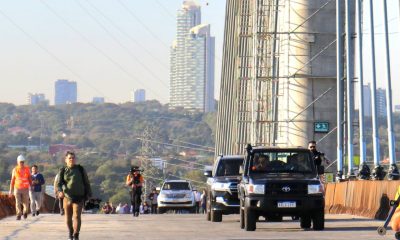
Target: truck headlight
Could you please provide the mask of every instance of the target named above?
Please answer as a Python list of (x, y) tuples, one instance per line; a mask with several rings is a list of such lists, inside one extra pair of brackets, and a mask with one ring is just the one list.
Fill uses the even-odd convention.
[(256, 184), (250, 184), (248, 185), (247, 186), (247, 192), (250, 194), (264, 194), (265, 192), (265, 187), (264, 185)]
[(308, 186), (308, 194), (322, 194), (324, 192), (323, 185), (321, 184), (311, 184), (309, 185)]
[(230, 187), (230, 183), (221, 183), (215, 182), (217, 183), (213, 183), (211, 188), (213, 189), (211, 190), (218, 191), (227, 191), (231, 188), (228, 187)]

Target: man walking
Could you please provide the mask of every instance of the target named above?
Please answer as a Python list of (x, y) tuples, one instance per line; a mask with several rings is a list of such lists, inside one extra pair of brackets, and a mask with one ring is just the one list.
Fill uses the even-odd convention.
[(58, 195), (59, 199), (63, 199), (63, 203), (66, 223), (69, 231), (69, 240), (78, 240), (80, 231), (81, 223), (81, 215), (83, 206), (85, 200), (92, 196), (91, 189), (88, 177), (86, 172), (84, 168), (80, 165), (76, 165), (76, 158), (75, 153), (71, 151), (67, 151), (65, 156), (65, 160), (66, 166), (60, 169), (59, 175), (58, 188)]
[[(29, 194), (29, 189), (32, 184), (31, 174), (29, 170), (29, 167), (25, 166), (25, 159), (23, 155), (19, 155), (17, 158), (17, 166), (12, 170), (12, 174), (10, 186), (9, 195), (10, 197), (14, 193), (16, 201), (16, 210), (17, 220), (21, 220), (22, 214), (25, 220), (28, 214)], [(23, 208), (20, 208), (22, 204)]]
[(149, 194), (149, 198), (151, 206), (151, 214), (157, 214), (158, 200), (158, 196), (156, 188), (153, 188), (151, 193)]
[(141, 175), (138, 167), (136, 166), (132, 166), (130, 172), (126, 179), (126, 185), (130, 187), (131, 189), (130, 193), (132, 208), (132, 215), (138, 217), (139, 213), (141, 202), (142, 188), (144, 180), (142, 175)]
[(37, 165), (33, 165), (31, 169), (32, 171), (32, 176), (31, 174), (32, 182), (32, 186), (29, 193), (30, 200), (31, 206), (30, 204), (32, 215), (33, 216), (38, 216), (40, 212), (39, 212), (41, 207), (43, 195), (42, 190), (42, 185), (46, 184), (45, 183), (45, 180), (42, 174), (39, 173)]
[(328, 163), (329, 165), (329, 161), (324, 157), (324, 153), (319, 152), (316, 147), (316, 141), (312, 140), (308, 142), (308, 148), (310, 151), (313, 159), (316, 166), (321, 166), (323, 159), (327, 165)]

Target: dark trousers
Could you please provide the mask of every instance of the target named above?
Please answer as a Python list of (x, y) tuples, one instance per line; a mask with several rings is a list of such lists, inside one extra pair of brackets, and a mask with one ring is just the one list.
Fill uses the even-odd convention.
[(142, 189), (140, 188), (135, 188), (137, 189), (132, 189), (131, 193), (130, 191), (131, 196), (132, 212), (134, 215), (135, 213), (137, 214), (139, 213), (139, 209), (141, 204), (141, 199)]
[(158, 204), (151, 204), (151, 213), (153, 214), (157, 214), (157, 210)]

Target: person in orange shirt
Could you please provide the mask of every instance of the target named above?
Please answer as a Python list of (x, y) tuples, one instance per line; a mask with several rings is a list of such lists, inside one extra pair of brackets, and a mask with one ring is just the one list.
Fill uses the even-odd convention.
[[(29, 190), (32, 185), (31, 173), (29, 167), (24, 165), (25, 159), (23, 155), (19, 155), (17, 158), (17, 166), (13, 169), (12, 174), (9, 193), (10, 198), (14, 192), (16, 203), (16, 210), (17, 220), (21, 220), (22, 214), (25, 220), (28, 214), (29, 194)], [(21, 204), (24, 208), (22, 210)]]
[(138, 217), (139, 215), (139, 210), (141, 203), (142, 187), (144, 182), (144, 178), (140, 173), (139, 167), (133, 166), (130, 171), (126, 179), (126, 185), (130, 187), (131, 189), (130, 193), (132, 208), (132, 215)]

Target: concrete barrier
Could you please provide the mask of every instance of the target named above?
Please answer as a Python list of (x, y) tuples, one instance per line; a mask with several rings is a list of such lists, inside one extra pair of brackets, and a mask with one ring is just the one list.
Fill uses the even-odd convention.
[[(0, 193), (0, 219), (1, 219), (8, 216), (12, 216), (16, 214), (15, 205), (15, 197), (13, 196), (10, 198), (8, 195)], [(44, 197), (43, 205), (41, 209), (42, 213), (48, 213), (53, 211), (53, 208), (55, 199), (49, 195), (45, 194)], [(58, 205), (57, 208), (58, 210)]]
[(326, 186), (326, 191), (325, 200), (326, 198), (325, 212), (335, 214), (349, 214), (382, 220), (386, 218), (390, 208), (389, 203), (390, 200), (394, 199), (397, 189), (400, 184), (400, 181), (367, 181), (363, 180), (361, 181), (349, 181), (337, 183), (328, 183)]

